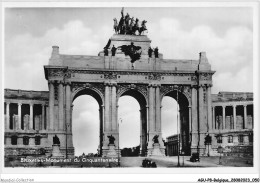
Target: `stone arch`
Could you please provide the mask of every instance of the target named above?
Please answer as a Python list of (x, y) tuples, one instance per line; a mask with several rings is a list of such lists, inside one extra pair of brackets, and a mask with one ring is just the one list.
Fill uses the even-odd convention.
[(148, 104), (147, 99), (147, 95), (145, 92), (144, 88), (140, 89), (136, 88), (126, 87), (125, 88), (121, 88), (117, 94), (117, 104), (118, 102), (120, 97), (123, 96), (130, 96), (136, 99), (140, 106), (140, 125), (141, 129), (140, 136), (140, 156), (145, 156), (147, 151), (147, 128), (148, 124), (147, 115), (147, 106)]
[(120, 87), (117, 93), (117, 104), (118, 102), (120, 97), (123, 96), (127, 96), (125, 95), (131, 96), (137, 100), (140, 105), (141, 108), (146, 106), (148, 103), (147, 90), (143, 89), (145, 88), (131, 87), (133, 88), (129, 87)]
[[(94, 85), (90, 87), (86, 87), (85, 85), (82, 86), (73, 88), (72, 90), (71, 99), (71, 105), (75, 99), (83, 95), (87, 95), (91, 96), (97, 101), (99, 108), (99, 144), (97, 148), (98, 150), (98, 154), (102, 154), (102, 153), (103, 131), (104, 126), (103, 125), (103, 116), (104, 112), (103, 108), (104, 104), (104, 96), (103, 92), (99, 88), (94, 86)], [(72, 120), (72, 115), (71, 118)]]
[[(188, 87), (168, 86), (163, 86), (161, 89), (161, 102), (164, 96), (170, 96), (171, 93), (171, 92), (175, 93), (174, 92), (178, 91), (179, 98), (181, 95), (181, 99), (185, 100), (185, 97), (188, 103), (188, 106), (191, 106), (191, 89)], [(172, 96), (170, 97), (172, 97), (177, 101), (176, 99), (177, 98)]]
[(72, 100), (71, 102), (72, 104), (74, 100), (78, 97), (82, 95), (89, 95), (93, 97), (98, 102), (99, 106), (102, 106), (104, 103), (104, 96), (102, 92), (98, 89), (94, 87), (83, 87), (85, 86), (77, 88), (74, 92), (73, 90), (72, 96)]
[[(191, 139), (189, 130), (190, 131), (191, 115), (189, 109), (190, 111), (191, 102), (187, 93), (182, 90), (179, 89), (179, 88), (173, 89), (174, 88), (166, 90), (161, 94), (161, 102), (164, 96), (168, 96), (176, 100), (180, 108), (179, 109), (180, 130), (181, 138), (181, 144), (182, 149), (181, 149), (185, 154), (186, 155), (190, 155), (190, 139)], [(177, 93), (178, 95), (178, 101), (177, 98)]]

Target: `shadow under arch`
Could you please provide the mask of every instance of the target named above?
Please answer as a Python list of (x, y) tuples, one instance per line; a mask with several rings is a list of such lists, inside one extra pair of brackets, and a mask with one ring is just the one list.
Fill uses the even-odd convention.
[(179, 106), (179, 118), (180, 124), (179, 128), (180, 132), (180, 150), (186, 155), (190, 155), (191, 136), (190, 131), (190, 126), (191, 122), (190, 121), (191, 116), (189, 106), (190, 108), (190, 104), (189, 100), (185, 94), (178, 90), (172, 90), (167, 92), (162, 96), (161, 100), (164, 96), (172, 97), (171, 98), (175, 99), (177, 103)]
[(83, 87), (78, 89), (72, 93), (72, 102), (71, 102), (73, 105), (74, 100), (79, 97), (83, 95), (88, 95), (92, 97), (97, 101), (99, 108), (99, 142), (98, 153), (100, 157), (102, 154), (103, 136), (103, 116), (104, 110), (102, 106), (104, 101), (103, 96), (99, 91), (94, 88), (89, 88)]
[(147, 100), (143, 93), (142, 93), (136, 89), (126, 89), (118, 95), (117, 100), (117, 105), (121, 96), (130, 96), (136, 99), (140, 106), (140, 124), (141, 128), (140, 139), (140, 156), (144, 156), (146, 155), (147, 147), (146, 148), (147, 142)]

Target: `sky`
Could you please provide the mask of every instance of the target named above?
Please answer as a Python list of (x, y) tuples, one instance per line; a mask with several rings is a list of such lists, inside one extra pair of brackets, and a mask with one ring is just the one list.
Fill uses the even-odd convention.
[[(148, 36), (152, 41), (152, 47), (158, 47), (164, 58), (169, 59), (191, 59), (195, 60), (199, 58), (199, 52), (205, 51), (212, 68), (216, 72), (213, 76), (213, 83), (212, 94), (220, 91), (253, 92), (253, 16), (251, 8), (242, 7), (180, 8), (176, 7), (162, 8), (138, 8), (125, 7), (125, 11), (136, 18), (147, 20)], [(85, 55), (97, 55), (102, 49), (113, 34), (113, 18), (119, 19), (121, 8), (92, 8), (5, 8), (5, 37), (4, 88), (32, 90), (48, 90), (47, 82), (44, 77), (44, 71), (43, 66), (48, 64), (53, 45), (60, 46), (60, 54)], [(77, 154), (92, 152), (95, 153), (98, 145), (98, 119), (98, 105), (94, 98), (87, 96), (82, 96), (74, 101), (73, 120), (74, 143)], [(121, 120), (120, 127), (120, 147), (131, 147), (139, 145), (140, 127), (139, 103), (132, 97), (125, 96), (120, 98), (118, 115)], [(176, 101), (166, 96), (162, 102), (162, 125), (163, 138), (176, 133)], [(86, 138), (94, 139), (86, 145)], [(129, 129), (134, 132), (130, 134)]]

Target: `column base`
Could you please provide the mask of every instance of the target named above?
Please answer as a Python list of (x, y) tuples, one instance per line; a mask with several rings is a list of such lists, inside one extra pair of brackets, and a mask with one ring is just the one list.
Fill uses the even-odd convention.
[(107, 149), (103, 149), (102, 152), (103, 150), (102, 155), (102, 157), (121, 157), (121, 154), (119, 149), (116, 149), (116, 146), (113, 144), (109, 144)]
[(160, 144), (158, 143), (154, 143), (151, 149), (151, 147), (148, 147), (147, 156), (165, 156), (165, 147), (160, 147)]
[(56, 144), (55, 144), (53, 145), (52, 146), (52, 153), (51, 157), (54, 158), (64, 158), (64, 156), (61, 152), (60, 149), (60, 145)]

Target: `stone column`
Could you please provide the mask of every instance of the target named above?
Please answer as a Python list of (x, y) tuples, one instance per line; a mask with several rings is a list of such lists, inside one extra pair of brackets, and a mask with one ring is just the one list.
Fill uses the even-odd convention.
[(188, 106), (189, 114), (189, 130), (190, 134), (192, 131), (192, 115), (191, 117), (192, 113), (192, 106)]
[(104, 127), (105, 127), (104, 131), (109, 131), (110, 129), (109, 113), (110, 109), (109, 111), (110, 107), (109, 99), (110, 97), (109, 86), (107, 83), (105, 86), (105, 114), (104, 118), (105, 116), (104, 123)]
[(197, 146), (198, 138), (198, 115), (197, 106), (198, 108), (197, 99), (197, 86), (195, 85), (193, 86), (192, 87), (192, 110), (191, 108), (192, 112), (192, 123), (191, 127), (192, 131), (192, 145), (193, 147)]
[(6, 129), (10, 130), (10, 109), (9, 111), (10, 107), (10, 103), (8, 103), (10, 102), (6, 103), (6, 112), (7, 118), (6, 121), (7, 119)]
[(200, 131), (204, 129), (203, 128), (207, 127), (205, 126), (207, 125), (202, 123), (204, 123), (203, 112), (204, 101), (203, 94), (203, 86), (199, 86), (199, 103), (198, 101), (199, 105), (199, 120), (200, 126), (199, 124), (200, 129), (199, 129)]
[(218, 128), (216, 128), (215, 115), (215, 106), (213, 106), (212, 109), (212, 119), (213, 127), (211, 128), (216, 129)]
[(53, 130), (54, 128), (54, 99), (55, 101), (54, 94), (54, 88), (53, 81), (49, 81), (49, 126), (48, 130)]
[(35, 138), (30, 137), (29, 140), (29, 145), (33, 146), (34, 144), (35, 146)]
[(20, 103), (18, 103), (18, 124), (16, 125), (16, 129), (19, 130), (21, 130), (21, 108), (22, 104)]
[(155, 87), (156, 100), (156, 104), (155, 108), (156, 112), (155, 125), (155, 131), (161, 132), (161, 106), (160, 91), (160, 87), (158, 84), (156, 88)]
[(99, 151), (100, 155), (102, 155), (102, 151), (103, 137), (103, 124), (104, 120), (103, 122), (104, 116), (103, 118), (104, 114), (103, 116), (104, 107), (105, 106), (101, 105), (99, 107), (99, 118), (100, 122), (99, 127), (99, 134), (100, 136), (99, 141), (100, 139), (99, 144)]
[(70, 84), (72, 83), (68, 82), (66, 84), (66, 126), (67, 132), (71, 132), (71, 124), (70, 126), (71, 120), (71, 88)]
[(115, 131), (116, 131), (117, 127), (117, 107), (116, 92), (116, 83), (114, 83), (112, 84), (112, 88), (111, 92), (112, 91), (111, 97), (112, 101), (111, 104), (112, 104), (111, 109), (112, 111), (111, 110), (112, 114), (111, 112), (112, 118), (112, 129), (110, 130)]
[(243, 140), (245, 145), (249, 145), (249, 138), (248, 134), (246, 134), (243, 136)]
[(32, 130), (33, 128), (33, 105), (34, 104), (30, 103), (30, 117), (29, 126), (29, 130)]
[(211, 95), (211, 86), (213, 85), (208, 85), (207, 92), (207, 102), (208, 116), (208, 131), (211, 131), (212, 129), (212, 125), (213, 127), (212, 122), (212, 112), (211, 108), (212, 104)]
[(63, 88), (63, 84), (60, 80), (59, 87), (58, 96), (58, 100), (59, 116), (59, 127), (58, 129), (63, 131), (64, 129), (64, 100), (63, 102), (64, 97), (63, 97), (64, 95), (63, 90), (64, 92)]
[[(70, 117), (70, 121), (69, 125), (70, 127), (70, 131), (72, 131), (72, 119), (73, 109), (74, 105), (72, 104), (71, 104)], [(72, 102), (71, 101), (71, 103), (72, 103)]]
[(198, 138), (198, 142), (199, 146), (204, 147), (203, 139), (204, 137), (203, 133), (205, 133), (207, 129), (207, 121), (206, 123), (204, 116), (205, 118), (205, 114), (203, 113), (204, 105), (204, 95), (203, 97), (204, 93), (203, 88), (205, 86), (201, 85), (199, 87), (199, 95), (198, 93), (199, 99), (199, 121)]
[(140, 109), (140, 124), (141, 122), (140, 129), (140, 155), (145, 155), (146, 150), (147, 136), (147, 108), (148, 107), (144, 106)]
[(236, 129), (236, 105), (233, 105), (233, 117), (234, 121), (233, 125), (234, 125), (233, 129)]
[(154, 115), (155, 117), (154, 108), (154, 88), (151, 84), (149, 87), (149, 125), (150, 123), (149, 128), (150, 126), (149, 130), (150, 132), (154, 132), (155, 130)]
[(247, 105), (244, 105), (244, 129), (247, 129)]
[(42, 104), (42, 130), (45, 130), (45, 106), (46, 105)]
[(222, 106), (222, 117), (223, 119), (222, 126), (223, 124), (222, 129), (224, 129), (226, 128), (225, 121), (225, 110), (226, 106)]

